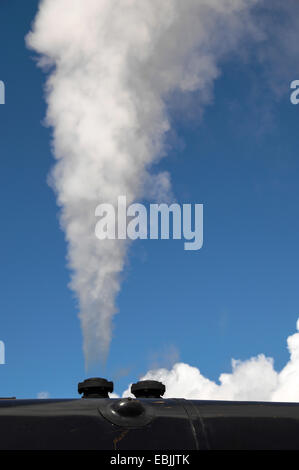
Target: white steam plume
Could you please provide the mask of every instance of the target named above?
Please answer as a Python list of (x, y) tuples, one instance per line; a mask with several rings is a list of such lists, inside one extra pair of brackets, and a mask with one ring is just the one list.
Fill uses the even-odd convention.
[(168, 192), (170, 185), (168, 174), (154, 176), (150, 173), (151, 165), (165, 154), (164, 143), (166, 134), (170, 127), (166, 104), (172, 93), (199, 91), (199, 104), (203, 105), (211, 100), (213, 83), (220, 73), (219, 64), (229, 53), (238, 52), (248, 36), (260, 41), (264, 37), (256, 28), (250, 12), (259, 0), (42, 0), (31, 31), (26, 38), (28, 46), (40, 55), (39, 64), (49, 72), (46, 88), (46, 99), (48, 104), (47, 123), (53, 127), (53, 151), (57, 161), (51, 176), (51, 182), (57, 194), (57, 201), (61, 209), (61, 221), (68, 244), (68, 261), (73, 274), (71, 285), (79, 300), (86, 361), (106, 357), (111, 339), (112, 318), (116, 311), (115, 300), (120, 287), (120, 275), (123, 270), (128, 246), (126, 241), (99, 241), (94, 234), (96, 205), (103, 202), (115, 203), (119, 195), (126, 194), (128, 205), (134, 200), (146, 197), (146, 188), (155, 188), (159, 194)]
[[(266, 357), (262, 354), (245, 361), (232, 360), (232, 373), (224, 373), (220, 375), (218, 384), (202, 375), (199, 369), (184, 363), (176, 363), (170, 371), (163, 368), (150, 371), (139, 380), (157, 380), (163, 382), (167, 388), (164, 398), (176, 398), (212, 400), (263, 401), (299, 402), (299, 332), (288, 337), (287, 342), (290, 355), (290, 359), (284, 368), (279, 372), (275, 371), (273, 359)], [(122, 396), (131, 396), (129, 387)], [(299, 331), (299, 318), (296, 325)]]

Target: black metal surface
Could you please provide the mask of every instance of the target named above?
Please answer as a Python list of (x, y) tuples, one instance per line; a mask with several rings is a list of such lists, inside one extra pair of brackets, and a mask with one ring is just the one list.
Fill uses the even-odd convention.
[(154, 416), (153, 408), (149, 402), (145, 404), (138, 400), (134, 400), (131, 398), (125, 398), (120, 400), (113, 400), (109, 403), (107, 403), (103, 406), (99, 406), (99, 410), (102, 416), (106, 419), (113, 424), (127, 428), (138, 427), (148, 424), (153, 420)]
[(299, 404), (295, 403), (229, 402), (199, 401), (189, 401), (193, 407), (197, 416), (195, 419), (197, 425), (201, 428), (206, 444), (209, 449), (214, 449), (223, 450), (227, 449), (240, 450), (299, 450)]
[(103, 378), (89, 378), (78, 384), (78, 393), (83, 394), (83, 398), (109, 398), (108, 392), (109, 393), (113, 392), (113, 382), (110, 382)]
[(131, 393), (137, 398), (160, 398), (164, 395), (165, 391), (165, 385), (162, 383), (158, 381), (151, 380), (147, 380), (143, 381), (140, 381), (131, 385)]
[(212, 449), (249, 450), (299, 449), (299, 405), (286, 403), (222, 402), (200, 401), (177, 399), (100, 399), (95, 398), (72, 400), (0, 400), (0, 449), (53, 449), (144, 450), (205, 450)]

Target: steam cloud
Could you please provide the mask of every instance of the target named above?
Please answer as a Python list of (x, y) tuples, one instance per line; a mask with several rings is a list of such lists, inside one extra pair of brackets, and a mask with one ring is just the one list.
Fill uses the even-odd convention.
[[(220, 75), (220, 64), (230, 54), (239, 53), (247, 39), (261, 41), (263, 36), (252, 15), (252, 9), (261, 2), (255, 0), (42, 0), (31, 31), (26, 38), (28, 46), (39, 54), (39, 64), (49, 73), (46, 85), (47, 122), (53, 129), (53, 152), (57, 161), (51, 174), (51, 183), (57, 194), (57, 202), (61, 209), (61, 223), (66, 235), (69, 265), (72, 271), (71, 287), (78, 296), (86, 362), (106, 358), (111, 340), (112, 319), (117, 310), (115, 304), (128, 249), (127, 240), (99, 241), (94, 234), (96, 206), (103, 202), (115, 204), (119, 195), (126, 195), (128, 204), (148, 196), (162, 199), (170, 191), (170, 179), (168, 173), (154, 174), (153, 164), (166, 154), (165, 138), (170, 128), (168, 104), (174, 95), (189, 96), (190, 92), (198, 91), (197, 106), (202, 107), (211, 101), (214, 80)], [(265, 358), (259, 358), (257, 364), (268, 364)], [(174, 371), (182, 370), (187, 366), (179, 365)]]
[[(147, 372), (140, 380), (157, 380), (163, 382), (166, 388), (165, 398), (177, 397), (188, 399), (227, 400), (299, 402), (299, 332), (288, 337), (287, 342), (290, 355), (290, 359), (284, 368), (279, 372), (275, 371), (273, 359), (260, 354), (245, 361), (232, 360), (232, 373), (221, 374), (219, 378), (219, 384), (210, 380), (201, 374), (199, 369), (184, 363), (176, 363), (171, 370), (163, 368)], [(123, 396), (131, 396), (130, 387), (123, 394)], [(299, 329), (299, 318), (297, 324), (297, 332)]]

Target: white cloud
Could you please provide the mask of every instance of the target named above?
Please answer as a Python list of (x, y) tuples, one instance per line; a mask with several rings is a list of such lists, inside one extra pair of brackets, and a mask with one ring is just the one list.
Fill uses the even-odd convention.
[[(290, 358), (285, 367), (279, 372), (274, 369), (274, 363), (273, 359), (260, 354), (245, 361), (232, 360), (232, 372), (219, 375), (219, 384), (203, 376), (198, 368), (184, 363), (176, 363), (170, 370), (162, 368), (147, 372), (140, 380), (157, 380), (163, 382), (167, 388), (164, 398), (182, 398), (189, 399), (222, 400), (275, 401), (291, 401), (299, 402), (299, 332), (288, 337), (287, 341)], [(131, 395), (129, 386), (122, 396)], [(299, 319), (296, 326), (299, 331)]]
[(37, 398), (40, 399), (48, 399), (50, 396), (49, 392), (45, 391), (41, 391), (43, 392), (39, 392), (37, 395)]

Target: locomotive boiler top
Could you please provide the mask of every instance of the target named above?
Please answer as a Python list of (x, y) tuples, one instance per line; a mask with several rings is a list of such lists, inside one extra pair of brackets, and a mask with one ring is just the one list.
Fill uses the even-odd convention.
[(10, 449), (57, 450), (62, 449), (105, 450), (216, 450), (299, 449), (299, 403), (244, 402), (194, 400), (187, 400), (179, 398), (160, 398), (166, 388), (158, 382), (148, 381), (131, 388), (139, 398), (110, 398), (101, 396), (111, 389), (111, 382), (94, 379), (78, 384), (84, 398), (76, 399), (0, 400), (0, 449)]

